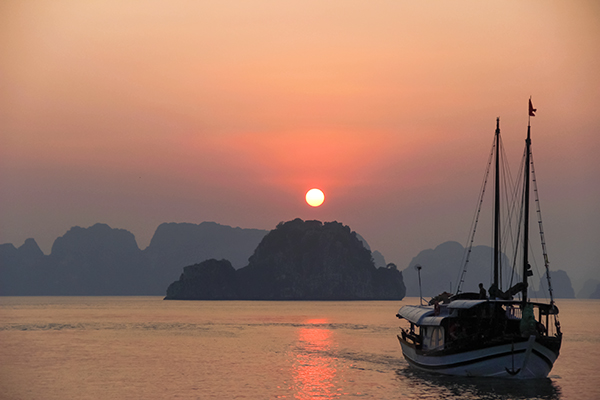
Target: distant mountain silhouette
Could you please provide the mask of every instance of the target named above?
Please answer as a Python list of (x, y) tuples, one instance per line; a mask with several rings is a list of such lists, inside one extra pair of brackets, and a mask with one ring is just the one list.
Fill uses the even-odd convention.
[(342, 300), (403, 299), (405, 290), (401, 274), (395, 267), (385, 268), (376, 268), (369, 250), (350, 228), (337, 222), (306, 221), (297, 219), (285, 223), (281, 223), (264, 237), (250, 258), (248, 266), (235, 271), (227, 260), (208, 260), (199, 264), (186, 267), (179, 280), (168, 287), (166, 299), (238, 299), (273, 300)]
[(27, 239), (19, 249), (11, 244), (0, 244), (0, 295), (163, 295), (166, 287), (178, 276), (184, 266), (210, 258), (225, 257), (232, 259), (240, 267), (244, 265), (267, 230), (234, 228), (212, 222), (205, 222), (198, 225), (169, 223), (159, 226), (147, 249), (140, 250), (133, 234), (123, 229), (114, 229), (105, 224), (96, 224), (88, 228), (74, 227), (54, 241), (50, 255), (44, 255), (34, 239)]
[(0, 294), (5, 295), (128, 295), (147, 294), (147, 275), (144, 260), (133, 235), (125, 230), (111, 228), (105, 224), (97, 224), (89, 228), (73, 227), (63, 236), (55, 239), (50, 256), (44, 255), (33, 239), (27, 239), (23, 245), (14, 252), (7, 247), (9, 253), (15, 254), (10, 261), (2, 259), (0, 270)]
[(589, 298), (592, 299), (600, 299), (600, 285), (599, 283), (596, 287), (596, 289), (590, 294)]
[[(560, 270), (555, 271), (551, 271), (550, 275), (554, 298), (575, 298), (574, 289), (572, 288), (571, 281), (566, 271)], [(537, 298), (544, 299), (549, 298), (548, 292), (547, 288), (548, 288), (547, 274), (545, 272), (540, 280), (539, 287), (540, 289), (536, 295)]]
[(582, 299), (587, 299), (592, 298), (594, 297), (589, 297), (595, 292), (600, 282), (598, 279), (589, 278), (591, 279), (586, 280), (581, 290), (578, 292), (576, 297)]
[[(148, 247), (140, 251), (133, 234), (123, 229), (114, 229), (105, 224), (96, 224), (88, 228), (74, 227), (55, 240), (50, 255), (44, 255), (34, 239), (28, 239), (18, 248), (9, 243), (0, 245), (0, 295), (164, 295), (166, 287), (180, 275), (183, 268), (210, 259), (228, 259), (235, 270), (246, 265), (260, 242), (269, 232), (265, 230), (235, 228), (212, 222), (204, 222), (200, 224), (176, 223), (165, 223), (158, 227)], [(418, 296), (418, 281), (414, 264), (422, 264), (422, 272), (423, 296), (431, 297), (450, 289), (450, 281), (455, 289), (459, 276), (464, 249), (457, 242), (446, 242), (436, 248), (420, 252), (403, 272), (404, 281), (407, 285), (406, 296)], [(491, 248), (484, 246), (477, 246), (473, 250), (462, 291), (475, 291), (480, 281), (488, 288), (490, 279)], [(556, 275), (552, 273), (555, 297), (572, 297), (571, 283), (566, 273)], [(376, 267), (387, 269), (383, 255), (376, 251), (370, 253)], [(357, 239), (362, 241), (365, 249), (369, 250), (368, 244), (356, 233)], [(503, 274), (504, 283), (510, 279), (510, 271)], [(595, 287), (589, 290), (590, 296)]]
[(234, 228), (212, 222), (203, 222), (199, 224), (183, 223), (164, 223), (159, 225), (149, 245), (143, 252), (148, 262), (149, 274), (156, 277), (151, 288), (153, 293), (163, 294), (167, 285), (179, 276), (183, 267), (209, 259), (228, 259), (234, 268), (238, 269), (246, 265), (254, 250), (268, 232), (267, 230)]
[[(418, 275), (415, 268), (417, 264), (422, 266), (421, 272), (422, 292), (424, 298), (429, 298), (437, 295), (445, 291), (454, 293), (457, 283), (460, 279), (465, 251), (464, 247), (456, 242), (450, 241), (441, 244), (434, 249), (425, 250), (420, 252), (403, 271), (404, 282), (407, 286), (407, 296), (419, 297)], [(463, 284), (461, 286), (461, 292), (478, 292), (478, 283), (482, 282), (487, 290), (491, 285), (492, 279), (492, 272), (493, 248), (486, 246), (476, 246), (472, 249)], [(573, 298), (574, 294), (569, 277), (565, 271), (559, 270), (550, 273), (555, 298)], [(502, 265), (506, 266), (502, 269), (502, 285), (503, 291), (520, 281), (521, 277), (517, 274), (512, 274), (507, 256), (502, 255)], [(545, 273), (540, 282), (540, 287), (544, 289), (537, 292), (530, 289), (530, 296), (543, 299), (548, 297), (547, 290), (547, 279)]]
[(4, 244), (0, 245), (0, 294), (9, 295), (41, 295), (46, 294), (44, 290), (47, 283), (47, 261), (48, 257), (44, 255), (34, 239), (31, 238), (26, 240), (22, 246), (18, 248), (11, 244)]
[(63, 236), (56, 239), (52, 247), (50, 258), (53, 269), (53, 276), (52, 283), (54, 294), (63, 295), (139, 295), (147, 293), (147, 280), (151, 278), (147, 273), (146, 261), (143, 256), (132, 233), (122, 229), (114, 229), (107, 225), (98, 223), (88, 228), (73, 227)]
[[(414, 266), (421, 265), (422, 297), (433, 297), (445, 291), (455, 293), (463, 267), (463, 258), (465, 254), (465, 249), (460, 243), (449, 241), (439, 245), (434, 249), (423, 250), (412, 260), (407, 268), (403, 270), (403, 275), (407, 288), (407, 296), (419, 297), (418, 273)], [(491, 285), (492, 279), (491, 263), (493, 256), (493, 249), (487, 246), (474, 246), (471, 251), (466, 273), (461, 288), (461, 292), (478, 292), (478, 284), (482, 282), (487, 290)], [(510, 285), (511, 271), (508, 267), (502, 269), (502, 279), (504, 289)], [(503, 265), (509, 266), (509, 260), (503, 255)], [(521, 279), (517, 276), (512, 278), (514, 283)]]

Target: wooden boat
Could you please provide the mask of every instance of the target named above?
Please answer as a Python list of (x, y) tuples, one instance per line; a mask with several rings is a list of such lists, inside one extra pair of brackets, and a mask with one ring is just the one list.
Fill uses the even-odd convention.
[[(488, 296), (484, 289), (478, 293), (461, 293), (459, 284), (456, 295), (441, 296), (426, 305), (406, 305), (399, 310), (397, 317), (407, 322), (408, 326), (402, 328), (398, 337), (404, 357), (411, 366), (418, 369), (447, 375), (492, 377), (518, 379), (531, 379), (547, 377), (559, 355), (562, 339), (557, 307), (553, 301), (548, 260), (546, 253), (541, 218), (539, 222), (546, 272), (550, 302), (532, 302), (528, 297), (528, 279), (532, 274), (529, 262), (529, 210), (531, 181), (537, 185), (532, 177), (533, 163), (531, 148), (531, 123), (528, 124), (524, 161), (522, 187), (520, 199), (522, 213), (518, 214), (523, 226), (518, 234), (522, 256), (516, 266), (521, 274), (521, 281), (506, 291), (502, 291), (498, 272), (501, 268), (500, 213), (500, 136), (499, 119), (497, 119), (492, 155), (495, 162), (494, 243), (493, 280)], [(529, 100), (530, 118), (536, 112)], [(539, 214), (539, 200), (535, 198)]]

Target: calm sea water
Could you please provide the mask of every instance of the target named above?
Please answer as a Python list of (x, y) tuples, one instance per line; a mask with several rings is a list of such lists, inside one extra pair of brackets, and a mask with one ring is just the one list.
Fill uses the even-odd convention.
[(396, 338), (399, 322), (394, 316), (402, 304), (416, 304), (417, 299), (379, 302), (303, 302), (165, 301), (157, 297), (2, 297), (0, 301), (0, 399), (335, 399), (340, 398), (387, 399), (600, 399), (600, 301), (558, 300), (564, 337), (561, 354), (548, 379), (524, 382), (436, 376), (411, 370), (403, 358)]

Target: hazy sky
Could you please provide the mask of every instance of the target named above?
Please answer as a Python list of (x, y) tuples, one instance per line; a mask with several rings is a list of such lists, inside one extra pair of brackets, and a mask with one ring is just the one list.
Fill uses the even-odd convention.
[[(600, 274), (600, 4), (596, 1), (217, 1), (131, 1), (125, 0), (21, 1), (3, 0), (0, 6), (0, 242), (19, 245), (32, 236), (48, 255), (53, 241), (75, 225), (86, 227), (100, 221), (132, 232), (143, 249), (160, 223), (210, 221), (247, 228), (273, 229), (278, 222), (296, 218), (340, 221), (359, 233), (391, 262), (403, 269), (418, 252), (452, 239), (465, 244), (493, 137), (496, 117), (500, 117), (504, 145), (516, 172), (527, 128), (527, 101), (531, 95), (538, 112), (532, 120), (533, 149), (552, 269), (566, 269), (576, 281)], [(327, 197), (321, 208), (311, 208), (303, 201), (306, 190), (319, 186)]]

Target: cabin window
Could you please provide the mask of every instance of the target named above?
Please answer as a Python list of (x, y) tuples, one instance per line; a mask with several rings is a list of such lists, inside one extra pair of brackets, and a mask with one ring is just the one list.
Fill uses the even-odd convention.
[(521, 319), (521, 310), (518, 308), (516, 308), (511, 305), (507, 305), (505, 313), (506, 317), (510, 320), (516, 320)]
[(423, 349), (426, 350), (441, 349), (444, 345), (444, 328), (440, 326), (430, 326), (426, 327), (423, 327), (422, 333), (423, 339)]

